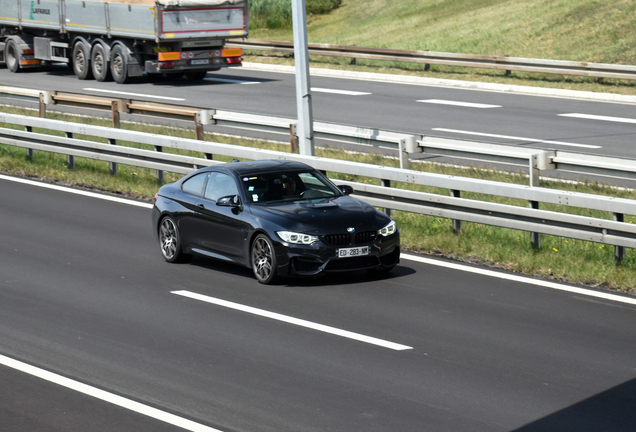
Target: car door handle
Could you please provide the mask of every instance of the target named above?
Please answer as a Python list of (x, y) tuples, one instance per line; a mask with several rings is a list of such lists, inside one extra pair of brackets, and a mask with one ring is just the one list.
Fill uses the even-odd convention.
[(204, 204), (197, 204), (197, 207), (202, 210), (205, 210), (205, 208)]

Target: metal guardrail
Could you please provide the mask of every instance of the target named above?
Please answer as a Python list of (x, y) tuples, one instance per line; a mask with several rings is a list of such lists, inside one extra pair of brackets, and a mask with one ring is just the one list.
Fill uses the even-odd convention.
[[(517, 167), (527, 167), (531, 185), (538, 186), (541, 170), (554, 169), (585, 175), (595, 175), (619, 179), (636, 180), (636, 159), (608, 157), (578, 153), (443, 138), (329, 123), (314, 122), (314, 136), (327, 142), (360, 144), (377, 149), (381, 145), (396, 152), (400, 161), (400, 168), (409, 169), (411, 155), (422, 153), (513, 165)], [(47, 105), (65, 105), (107, 109), (111, 111), (113, 127), (120, 128), (120, 113), (140, 114), (172, 118), (187, 119), (193, 121), (196, 139), (204, 140), (203, 125), (211, 125), (235, 127), (261, 131), (289, 133), (292, 152), (297, 152), (296, 119), (273, 116), (267, 116), (215, 109), (201, 109), (183, 106), (61, 92), (36, 90), (14, 87), (0, 86), (0, 94), (39, 99), (39, 116), (45, 119)]]
[[(308, 46), (310, 55), (334, 56), (351, 58), (355, 65), (355, 59), (406, 62), (424, 64), (427, 71), (430, 64), (504, 70), (509, 74), (512, 71), (517, 71), (619, 79), (636, 79), (636, 66), (556, 60), (523, 58), (519, 57), (448, 53), (442, 52), (397, 50), (311, 43)], [(229, 40), (228, 46), (239, 47), (243, 49), (276, 51), (293, 53), (293, 42), (288, 42), (245, 39), (247, 40)]]
[[(636, 248), (636, 225), (622, 222), (624, 214), (636, 215), (636, 201), (631, 200), (444, 175), (267, 150), (248, 148), (226, 144), (174, 137), (18, 115), (0, 113), (0, 123), (23, 126), (25, 131), (0, 127), (0, 144), (52, 152), (179, 173), (185, 173), (201, 167), (222, 163), (211, 158), (216, 155), (253, 160), (274, 159), (300, 161), (321, 170), (381, 179), (384, 187), (341, 181), (337, 183), (351, 185), (358, 196), (375, 206), (515, 229), (537, 233), (534, 246), (538, 246), (538, 233), (590, 241), (616, 246), (616, 262), (623, 260), (625, 247)], [(540, 202), (613, 212), (615, 221), (537, 209)], [(530, 208), (460, 198), (461, 191), (526, 200), (537, 205)], [(451, 197), (388, 187), (392, 181), (449, 189), (453, 192)], [(156, 151), (117, 146), (117, 141), (137, 142), (154, 146)], [(162, 152), (165, 147), (202, 153), (205, 157), (194, 157)], [(107, 144), (73, 138), (74, 133), (108, 139)], [(66, 137), (61, 137), (33, 132), (33, 127), (65, 132)]]

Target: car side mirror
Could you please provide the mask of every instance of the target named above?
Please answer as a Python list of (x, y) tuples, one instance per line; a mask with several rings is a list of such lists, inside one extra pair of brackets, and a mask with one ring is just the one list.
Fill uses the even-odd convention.
[(353, 187), (352, 187), (348, 185), (339, 185), (338, 187), (343, 194), (347, 196), (348, 195), (352, 194), (354, 191)]
[(228, 195), (230, 196), (225, 196), (220, 198), (216, 201), (216, 205), (226, 207), (239, 208), (241, 205), (240, 199), (238, 195)]

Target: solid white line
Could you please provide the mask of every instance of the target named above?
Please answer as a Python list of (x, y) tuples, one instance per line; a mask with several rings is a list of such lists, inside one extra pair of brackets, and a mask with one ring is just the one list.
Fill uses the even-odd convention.
[(459, 101), (454, 101), (434, 99), (429, 99), (427, 100), (417, 100), (417, 102), (426, 103), (445, 105), (458, 106), (464, 107), (485, 109), (494, 108), (500, 108), (500, 105), (495, 105), (476, 103), (463, 102)]
[(594, 120), (625, 123), (636, 124), (636, 119), (630, 118), (625, 118), (605, 116), (593, 115), (584, 114), (576, 113), (571, 113), (567, 114), (559, 114), (559, 116), (576, 118)]
[(126, 96), (136, 96), (140, 97), (160, 99), (168, 100), (181, 101), (186, 100), (182, 98), (177, 98), (161, 96), (149, 95), (145, 94), (131, 93), (127, 92), (110, 90), (93, 88), (84, 88), (83, 90), (99, 92), (108, 93), (118, 94)]
[(211, 428), (206, 426), (134, 401), (105, 391), (62, 376), (8, 357), (0, 355), (0, 364), (36, 377), (101, 400), (158, 420), (193, 432), (221, 432), (220, 430)]
[(34, 186), (61, 191), (74, 194), (116, 202), (125, 204), (135, 206), (151, 209), (153, 205), (149, 203), (145, 203), (137, 201), (120, 198), (103, 194), (75, 189), (68, 187), (55, 185), (21, 178), (2, 175), (0, 173), (0, 179), (19, 183), (28, 184)]
[(319, 331), (336, 335), (355, 340), (395, 350), (404, 350), (413, 349), (411, 347), (367, 336), (304, 320), (295, 318), (280, 314), (263, 310), (248, 306), (211, 297), (183, 290), (179, 291), (172, 291), (173, 294), (182, 296), (236, 310), (304, 327)]
[(208, 77), (203, 79), (206, 81), (214, 81), (226, 83), (241, 84), (249, 84), (247, 85), (254, 84), (259, 84), (262, 82), (254, 81), (248, 81), (231, 79), (221, 78), (212, 77)]
[(429, 258), (406, 254), (401, 254), (400, 258), (440, 267), (449, 268), (455, 270), (467, 272), (523, 283), (584, 295), (634, 305), (636, 305), (636, 298), (625, 297), (617, 295), (564, 285), (558, 283), (535, 279), (523, 276), (512, 275), (507, 273), (472, 267), (461, 264), (452, 263)]
[(597, 149), (602, 148), (601, 146), (581, 144), (557, 141), (536, 139), (534, 138), (521, 137), (491, 134), (459, 130), (442, 128), (432, 128), (432, 130), (439, 131), (449, 132), (453, 133), (471, 135), (488, 137), (497, 138), (519, 140), (524, 141), (528, 141), (534, 143), (552, 144), (559, 145), (579, 147)]
[(318, 88), (312, 87), (310, 91), (325, 93), (337, 94), (348, 95), (356, 96), (365, 95), (369, 95), (373, 93), (365, 92), (352, 91), (344, 90), (332, 89), (322, 88)]

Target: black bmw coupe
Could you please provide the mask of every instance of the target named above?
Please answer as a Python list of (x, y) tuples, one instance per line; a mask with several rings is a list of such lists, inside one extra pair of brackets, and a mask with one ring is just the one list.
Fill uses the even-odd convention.
[(400, 260), (400, 240), (398, 227), (386, 214), (349, 195), (354, 190), (349, 186), (336, 186), (322, 173), (305, 164), (294, 162), (270, 160), (249, 162), (234, 162), (201, 169), (186, 176), (179, 181), (162, 186), (155, 196), (152, 217), (153, 230), (159, 240), (161, 253), (167, 262), (186, 261), (194, 253), (250, 267), (259, 283), (270, 283), (279, 276), (294, 275), (306, 275), (367, 269), (371, 270), (390, 271)]

